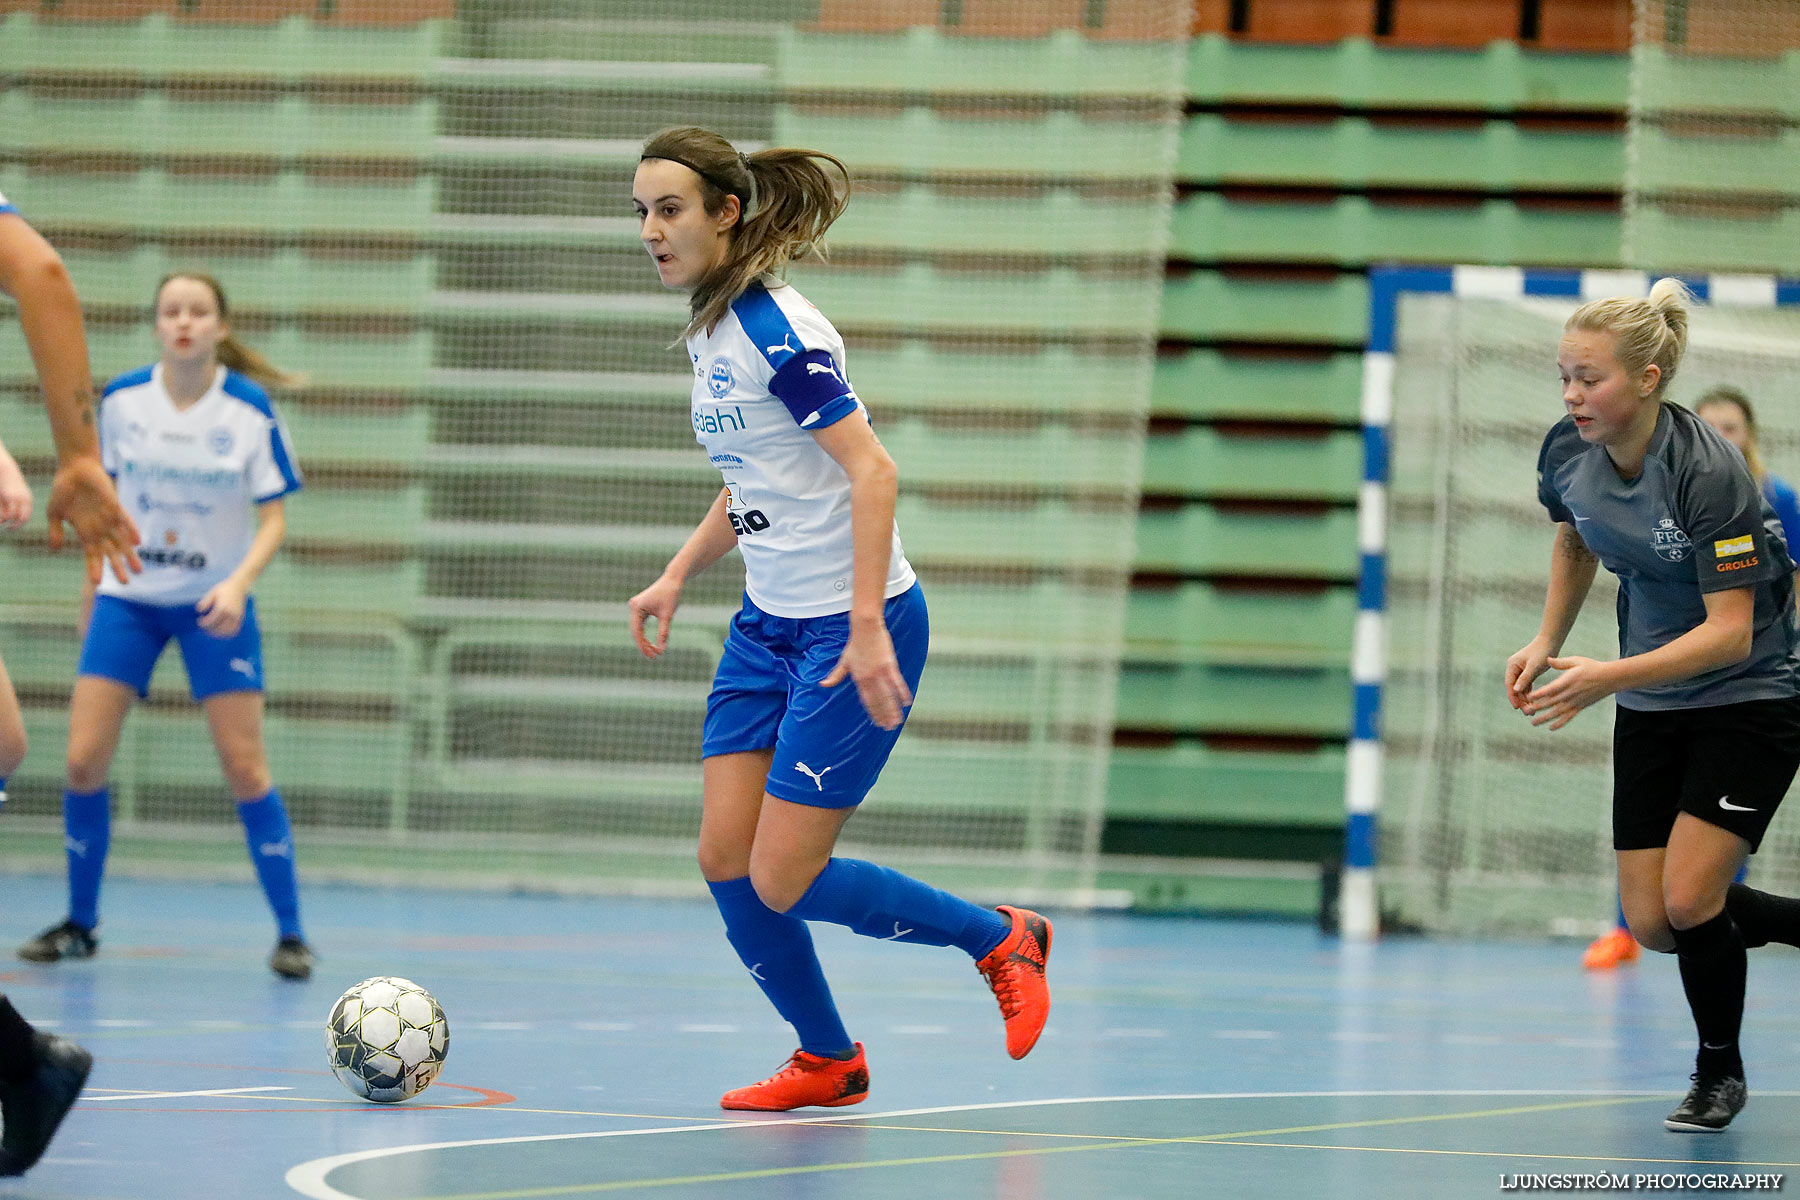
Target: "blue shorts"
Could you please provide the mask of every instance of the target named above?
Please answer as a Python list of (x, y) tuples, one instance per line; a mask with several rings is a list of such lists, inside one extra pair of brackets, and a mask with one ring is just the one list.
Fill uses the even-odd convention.
[(197, 701), (229, 691), (263, 691), (262, 647), (253, 599), (247, 598), (241, 627), (233, 637), (220, 637), (201, 628), (194, 605), (159, 606), (108, 595), (96, 596), (79, 662), (77, 673), (111, 679), (134, 688), (140, 697), (146, 697), (153, 669), (166, 643), (172, 638), (178, 641), (189, 679), (191, 696)]
[[(873, 786), (900, 733), (900, 727), (885, 731), (869, 717), (853, 681), (847, 678), (830, 689), (819, 685), (835, 666), (848, 640), (848, 612), (810, 618), (782, 618), (763, 612), (747, 598), (732, 622), (708, 702), (703, 737), (702, 757), (775, 748), (766, 791), (780, 799), (819, 807), (840, 808), (858, 805)], [(921, 587), (917, 585), (886, 602), (885, 618), (901, 673), (916, 697), (928, 647), (928, 615)]]

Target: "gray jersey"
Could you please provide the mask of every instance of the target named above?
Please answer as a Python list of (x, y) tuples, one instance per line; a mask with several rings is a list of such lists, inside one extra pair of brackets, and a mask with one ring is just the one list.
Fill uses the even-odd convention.
[(1676, 682), (1620, 692), (1616, 702), (1634, 710), (1669, 710), (1794, 697), (1800, 690), (1800, 660), (1796, 656), (1792, 574), (1794, 566), (1777, 521), (1736, 448), (1692, 412), (1666, 401), (1661, 408), (1640, 475), (1632, 481), (1621, 479), (1604, 447), (1585, 443), (1569, 417), (1554, 425), (1543, 443), (1538, 464), (1539, 496), (1553, 521), (1573, 524), (1589, 549), (1619, 578), (1618, 615), (1621, 657), (1644, 654), (1676, 639), (1705, 621), (1704, 593), (1749, 587), (1754, 593), (1753, 641), (1748, 659)]

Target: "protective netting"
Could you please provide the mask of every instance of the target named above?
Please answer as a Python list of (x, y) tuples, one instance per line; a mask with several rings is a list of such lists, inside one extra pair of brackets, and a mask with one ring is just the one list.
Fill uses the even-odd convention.
[(1630, 265), (1665, 270), (1800, 271), (1800, 6), (1789, 0), (1635, 0), (1625, 196), (1624, 259)]
[[(1535, 464), (1543, 436), (1561, 414), (1554, 350), (1572, 301), (1470, 299), (1433, 295), (1404, 297), (1400, 310), (1393, 428), (1389, 685), (1384, 700), (1385, 772), (1380, 877), (1383, 909), (1402, 922), (1445, 931), (1584, 932), (1611, 919), (1614, 879), (1610, 832), (1612, 700), (1597, 705), (1557, 732), (1534, 727), (1507, 703), (1501, 683), (1506, 658), (1535, 635), (1542, 611), (1554, 528), (1536, 499)], [(1730, 382), (1757, 401), (1762, 446), (1776, 475), (1800, 468), (1800, 412), (1784, 400), (1800, 391), (1800, 310), (1705, 307), (1694, 310), (1690, 345), (1670, 397), (1689, 405), (1710, 386)], [(1789, 803), (1750, 866), (1753, 878), (1781, 893), (1800, 888), (1800, 806)], [(1618, 657), (1613, 577), (1602, 568), (1564, 652), (1609, 659)]]
[[(671, 123), (713, 126), (746, 150), (783, 143), (834, 152), (852, 167), (854, 198), (830, 239), (832, 263), (795, 269), (792, 280), (846, 335), (852, 379), (902, 474), (899, 528), (932, 606), (932, 658), (908, 731), (849, 840), (996, 887), (1090, 887), (1097, 852), (1181, 99), (1188, 5), (1170, 0), (862, 4), (831, 0), (467, 0), (463, 4), (174, 0), (168, 3), (0, 3), (0, 189), (65, 252), (87, 306), (97, 376), (153, 360), (147, 302), (164, 271), (199, 265), (224, 282), (239, 333), (308, 382), (279, 393), (309, 484), (289, 505), (290, 540), (258, 590), (269, 651), (269, 752), (314, 864), (376, 862), (400, 838), (411, 862), (497, 871), (530, 883), (684, 879), (700, 801), (699, 720), (725, 622), (743, 587), (735, 555), (689, 584), (668, 656), (646, 664), (628, 644), (623, 600), (651, 581), (710, 503), (720, 483), (688, 427), (683, 297), (662, 291), (638, 241), (628, 192), (642, 138)], [(0, 647), (26, 700), (35, 748), (12, 788), (15, 809), (55, 812), (74, 649), (78, 565), (46, 556), (36, 533), (5, 545)], [(228, 819), (210, 745), (176, 662), (165, 662), (152, 699), (132, 717), (113, 777), (125, 819), (184, 828)], [(0, 326), (0, 433), (43, 482), (50, 449), (16, 326)]]

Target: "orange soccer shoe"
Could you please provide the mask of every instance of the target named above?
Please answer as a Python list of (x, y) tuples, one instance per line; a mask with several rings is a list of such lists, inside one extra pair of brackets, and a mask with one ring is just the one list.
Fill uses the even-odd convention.
[(858, 1041), (854, 1057), (843, 1061), (817, 1056), (798, 1049), (779, 1072), (765, 1080), (724, 1093), (720, 1102), (722, 1108), (730, 1110), (783, 1111), (810, 1106), (836, 1107), (860, 1103), (868, 1096), (869, 1078), (863, 1045)]
[(1628, 930), (1616, 928), (1600, 936), (1588, 947), (1583, 956), (1583, 966), (1590, 970), (1609, 970), (1623, 964), (1636, 961), (1640, 954), (1640, 947)]
[(1052, 933), (1051, 922), (1031, 910), (1002, 905), (997, 910), (1009, 916), (1013, 925), (1007, 936), (976, 964), (997, 998), (1006, 1025), (1007, 1051), (1013, 1059), (1023, 1059), (1037, 1043), (1050, 1009), (1050, 997), (1045, 974)]

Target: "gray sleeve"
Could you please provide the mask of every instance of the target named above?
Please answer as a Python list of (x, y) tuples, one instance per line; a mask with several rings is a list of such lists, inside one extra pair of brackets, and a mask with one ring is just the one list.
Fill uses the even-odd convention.
[(1698, 589), (1704, 593), (1747, 587), (1779, 577), (1786, 569), (1781, 555), (1772, 551), (1768, 527), (1764, 524), (1762, 497), (1742, 460), (1719, 454), (1703, 444), (1689, 460), (1677, 489), (1677, 520), (1692, 541)]
[(1560, 493), (1555, 486), (1554, 477), (1555, 471), (1567, 458), (1566, 453), (1555, 453), (1562, 426), (1560, 422), (1546, 436), (1541, 447), (1537, 466), (1538, 498), (1545, 508), (1552, 522), (1573, 524), (1573, 516), (1564, 504)]

